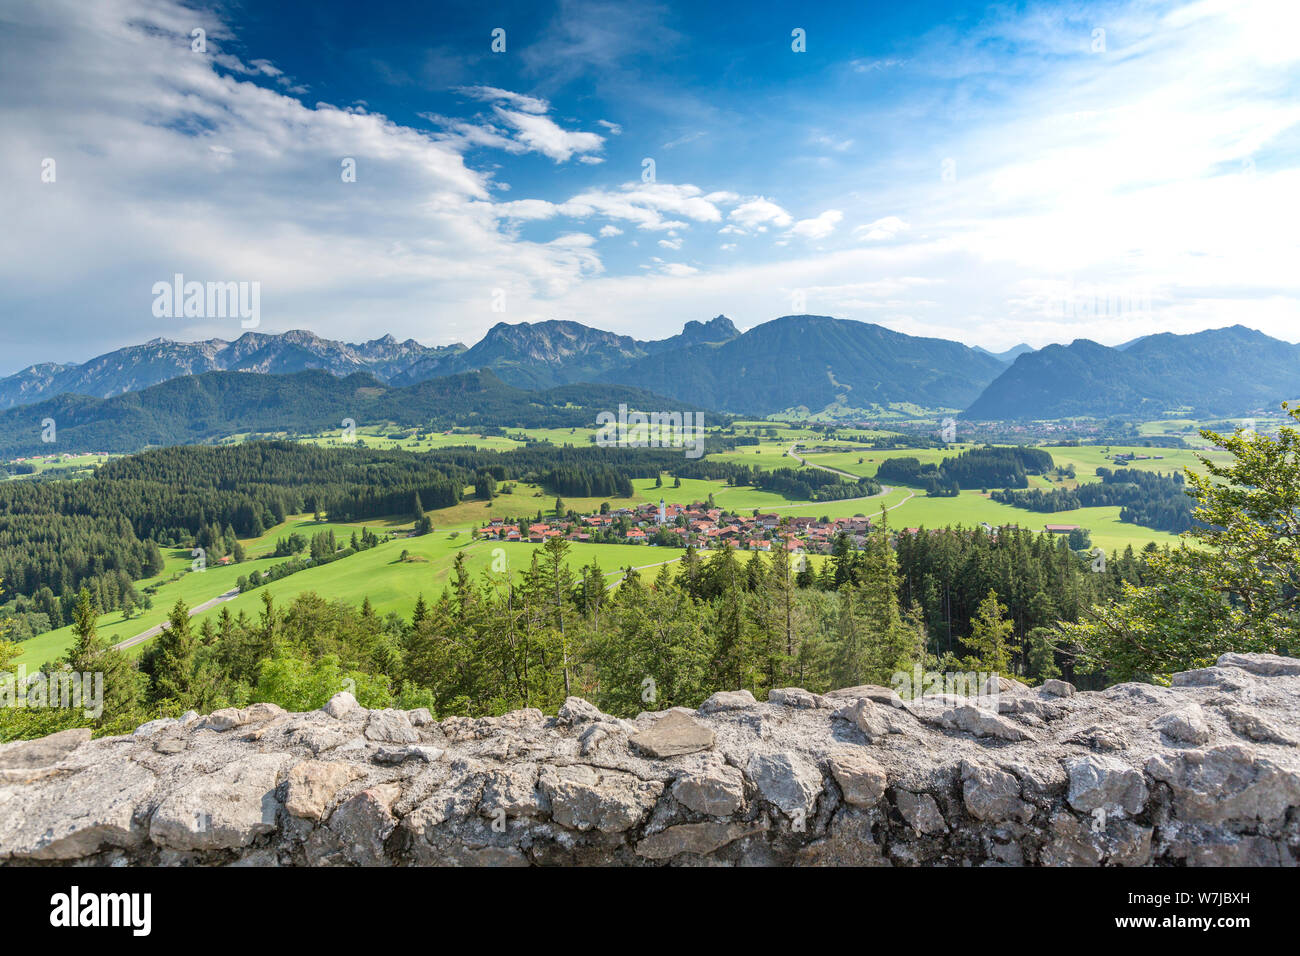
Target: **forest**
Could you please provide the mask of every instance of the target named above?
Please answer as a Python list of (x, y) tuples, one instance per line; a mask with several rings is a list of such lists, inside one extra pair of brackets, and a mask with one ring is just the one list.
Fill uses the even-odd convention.
[(924, 487), (930, 496), (955, 496), (961, 489), (1024, 488), (1028, 486), (1027, 475), (1047, 473), (1055, 466), (1049, 452), (1024, 446), (985, 446), (966, 450), (939, 463), (921, 463), (918, 458), (907, 456), (888, 459), (880, 464), (876, 477), (881, 481)]

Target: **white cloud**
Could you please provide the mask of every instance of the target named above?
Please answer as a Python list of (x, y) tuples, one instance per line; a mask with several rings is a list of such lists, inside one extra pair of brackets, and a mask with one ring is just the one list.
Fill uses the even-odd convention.
[(661, 148), (665, 150), (669, 150), (699, 139), (707, 135), (706, 131), (693, 131), (682, 135), (664, 143)]
[(790, 231), (792, 235), (805, 239), (816, 240), (825, 239), (833, 233), (837, 225), (843, 218), (843, 214), (840, 210), (831, 209), (825, 211), (816, 217), (796, 222)]
[(499, 105), (503, 103), (518, 110), (534, 114), (544, 114), (550, 111), (550, 104), (546, 100), (498, 88), (486, 86), (460, 87), (457, 91), (474, 99)]
[(541, 153), (558, 162), (565, 162), (574, 155), (595, 152), (603, 146), (604, 137), (594, 133), (578, 131), (566, 131), (546, 116), (493, 107), (497, 116), (517, 130), (517, 140), (528, 148)]
[[(565, 217), (582, 219), (598, 216), (635, 223), (641, 229), (663, 231), (686, 228), (689, 221), (709, 223), (721, 221), (722, 215), (719, 206), (731, 200), (731, 193), (704, 193), (700, 188), (690, 184), (646, 183), (639, 182), (625, 183), (617, 190), (597, 189), (585, 191), (561, 203), (533, 200), (498, 204), (494, 209), (501, 218), (538, 219)], [(669, 216), (686, 218), (665, 218)]]
[(908, 224), (897, 216), (889, 216), (877, 219), (870, 223), (858, 226), (853, 231), (853, 236), (859, 240), (870, 241), (880, 241), (892, 239), (909, 228)]
[(674, 277), (687, 277), (695, 275), (700, 271), (696, 268), (685, 264), (677, 263), (666, 263), (661, 268), (661, 272), (666, 275)]
[(611, 224), (607, 224), (599, 230), (599, 235), (606, 238), (616, 236), (623, 234), (624, 230)]
[(744, 229), (760, 229), (770, 225), (783, 228), (791, 224), (793, 217), (780, 206), (762, 196), (744, 202), (731, 211), (728, 218)]
[(849, 64), (853, 71), (859, 73), (865, 73), (881, 71), (902, 65), (903, 60), (890, 58), (882, 59), (853, 59)]

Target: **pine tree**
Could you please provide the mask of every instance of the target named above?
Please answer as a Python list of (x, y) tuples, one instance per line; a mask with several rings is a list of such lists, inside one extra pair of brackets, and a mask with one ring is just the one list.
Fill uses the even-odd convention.
[(91, 602), (89, 590), (83, 587), (77, 602), (72, 629), (75, 641), (64, 659), (75, 673), (103, 674), (103, 709), (99, 720), (100, 724), (130, 725), (137, 715), (140, 699), (140, 677), (136, 664), (97, 634), (97, 610)]
[[(558, 535), (547, 540), (542, 549), (544, 555), (542, 564), (545, 570), (548, 598), (552, 606), (552, 622), (559, 635), (561, 648), (564, 692), (566, 698), (571, 694), (569, 656), (570, 651), (566, 629), (568, 598), (573, 589), (573, 575), (566, 562), (570, 546), (564, 538)], [(561, 503), (557, 500), (557, 513)]]
[(150, 661), (153, 678), (152, 696), (155, 701), (173, 700), (183, 707), (188, 706), (192, 700), (197, 642), (191, 626), (188, 608), (182, 599), (178, 599), (171, 612), (169, 618), (150, 653)]
[(997, 592), (991, 589), (979, 606), (976, 616), (971, 619), (971, 636), (964, 642), (973, 653), (977, 669), (1000, 675), (1009, 674), (1011, 669), (1009, 639), (1014, 627), (1013, 623), (1004, 619), (1008, 609), (999, 602)]

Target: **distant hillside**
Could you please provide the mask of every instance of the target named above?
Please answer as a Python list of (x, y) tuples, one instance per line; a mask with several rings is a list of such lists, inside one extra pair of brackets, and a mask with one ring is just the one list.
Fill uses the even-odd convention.
[(910, 401), (927, 407), (963, 408), (1006, 367), (995, 357), (948, 340), (910, 336), (872, 324), (811, 315), (785, 316), (756, 327), (723, 345), (688, 347), (639, 360), (601, 375), (601, 381), (633, 382), (658, 393), (739, 414), (763, 415), (802, 405), (815, 412), (835, 402), (855, 407)]
[(986, 354), (998, 359), (1003, 362), (1009, 364), (1015, 360), (1019, 355), (1035, 351), (1032, 347), (1025, 343), (1021, 343), (1001, 352), (993, 352), (978, 346), (974, 347), (976, 351)]
[(1300, 397), (1300, 347), (1240, 326), (1183, 335), (1167, 333), (1146, 336), (1113, 349), (1082, 338), (1067, 346), (1053, 345), (1020, 356), (967, 408), (964, 417), (976, 420), (1051, 419), (1076, 416), (1097, 417), (1157, 418), (1181, 409), (1194, 416), (1243, 415), (1258, 411), (1275, 411), (1279, 402)]
[[(600, 411), (615, 410), (621, 402), (646, 410), (680, 406), (641, 389), (614, 385), (568, 385), (549, 391), (529, 391), (504, 384), (492, 371), (470, 372), (392, 389), (364, 372), (340, 378), (321, 369), (285, 375), (215, 372), (173, 379), (146, 389), (106, 399), (65, 395), (33, 405), (0, 411), (0, 459), (63, 452), (134, 452), (147, 446), (199, 443), (242, 433), (310, 432), (341, 428), (344, 418), (352, 418), (358, 426), (391, 422), (401, 426), (444, 428), (453, 426), (522, 428), (593, 426)], [(41, 440), (42, 422), (48, 418), (55, 421), (57, 441), (48, 445)]]
[(417, 361), (451, 356), (466, 350), (463, 345), (429, 348), (411, 339), (401, 343), (390, 335), (361, 344), (349, 344), (323, 339), (311, 332), (298, 330), (277, 335), (249, 332), (232, 342), (216, 339), (189, 343), (160, 339), (106, 353), (80, 365), (37, 365), (0, 380), (0, 409), (31, 403), (65, 393), (105, 398), (149, 387), (174, 378), (213, 371), (245, 371), (269, 374), (284, 374), (319, 368), (341, 377), (362, 371), (386, 380), (404, 371)]

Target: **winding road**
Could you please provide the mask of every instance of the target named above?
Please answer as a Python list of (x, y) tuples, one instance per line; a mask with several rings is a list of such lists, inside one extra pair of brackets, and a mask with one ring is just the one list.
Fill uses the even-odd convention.
[[(860, 480), (863, 476), (857, 475), (838, 469), (812, 462), (798, 455), (795, 451), (797, 443), (789, 448), (787, 454), (792, 457), (802, 465), (823, 470), (849, 478), (855, 481)], [(881, 492), (876, 494), (852, 499), (838, 499), (833, 503), (840, 504), (858, 501), (865, 501), (886, 496), (894, 491), (894, 487), (881, 484)], [(810, 504), (824, 504), (828, 502), (808, 502), (803, 504), (795, 504), (779, 506), (772, 506), (767, 510), (776, 511), (796, 507), (805, 507)], [(886, 513), (900, 507), (915, 496), (915, 492), (909, 492), (906, 497), (896, 504), (884, 509)]]
[[(164, 622), (113, 646), (114, 650), (123, 650), (135, 646), (160, 634), (166, 625)], [(238, 588), (234, 588), (189, 610), (189, 616), (192, 617), (216, 606), (234, 599), (241, 593)]]

